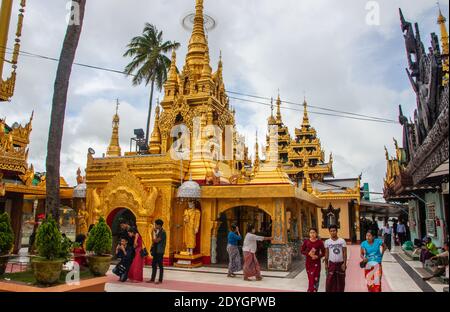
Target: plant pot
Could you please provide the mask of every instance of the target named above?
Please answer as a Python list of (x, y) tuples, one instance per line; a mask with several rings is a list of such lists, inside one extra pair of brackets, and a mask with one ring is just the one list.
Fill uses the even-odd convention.
[(37, 258), (32, 260), (32, 266), (36, 280), (39, 284), (48, 285), (56, 284), (60, 277), (63, 268), (64, 260), (53, 260), (41, 259)]
[(96, 276), (105, 276), (109, 269), (111, 263), (112, 257), (110, 256), (88, 256), (87, 258), (88, 260), (89, 268), (92, 274)]
[(3, 275), (5, 273), (7, 265), (9, 259), (9, 255), (1, 255), (0, 253), (0, 275)]

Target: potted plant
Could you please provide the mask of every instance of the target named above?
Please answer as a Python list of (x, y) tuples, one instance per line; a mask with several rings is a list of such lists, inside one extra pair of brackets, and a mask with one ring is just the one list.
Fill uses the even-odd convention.
[(91, 273), (97, 276), (105, 276), (109, 269), (112, 257), (110, 253), (111, 253), (112, 241), (112, 234), (111, 230), (105, 221), (103, 217), (101, 217), (96, 225), (92, 229), (89, 233), (86, 244), (86, 250), (94, 254), (87, 257), (89, 266)]
[(36, 236), (36, 245), (38, 257), (31, 259), (32, 266), (36, 280), (39, 284), (50, 285), (55, 284), (59, 279), (63, 268), (63, 264), (68, 261), (69, 258), (70, 244), (66, 238), (63, 238), (58, 228), (55, 220), (49, 215), (38, 228)]
[(4, 274), (8, 261), (10, 253), (13, 247), (14, 241), (14, 234), (12, 229), (9, 215), (5, 212), (6, 213), (0, 214), (0, 275)]

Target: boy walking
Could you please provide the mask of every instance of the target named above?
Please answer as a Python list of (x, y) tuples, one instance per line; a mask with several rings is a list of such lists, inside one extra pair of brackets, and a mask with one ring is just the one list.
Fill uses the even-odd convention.
[(347, 257), (347, 250), (346, 243), (344, 239), (338, 237), (338, 229), (336, 225), (332, 225), (329, 227), (330, 239), (326, 240), (325, 245), (325, 267), (327, 272), (326, 285), (326, 292), (344, 292), (345, 288), (346, 269)]

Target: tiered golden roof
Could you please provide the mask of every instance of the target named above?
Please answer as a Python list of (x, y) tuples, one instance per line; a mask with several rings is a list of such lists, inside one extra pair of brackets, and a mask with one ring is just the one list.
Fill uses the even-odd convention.
[(5, 120), (0, 120), (0, 169), (15, 172), (21, 174), (25, 174), (29, 168), (27, 163), (28, 155), (28, 151), (29, 137), (32, 130), (32, 122), (34, 113), (32, 113), (29, 122), (24, 126), (15, 123), (12, 128), (7, 125)]
[(280, 107), (282, 102), (278, 95), (277, 104), (277, 117), (273, 119), (273, 115), (268, 120), (269, 127), (274, 125), (278, 127), (277, 131), (278, 135), (278, 151), (279, 161), (282, 165), (284, 170), (290, 177), (294, 181), (302, 181), (303, 185), (312, 180), (323, 181), (325, 176), (333, 176), (333, 159), (331, 154), (328, 162), (326, 163), (323, 149), (322, 149), (320, 140), (317, 136), (316, 130), (311, 126), (308, 114), (306, 99), (303, 104), (304, 108), (302, 123), (300, 129), (295, 128), (295, 139), (291, 139), (288, 128), (283, 124)]

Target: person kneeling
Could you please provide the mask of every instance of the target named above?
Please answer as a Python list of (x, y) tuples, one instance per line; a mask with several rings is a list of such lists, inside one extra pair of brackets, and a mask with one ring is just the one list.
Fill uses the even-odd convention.
[(128, 241), (124, 238), (122, 238), (119, 244), (116, 248), (116, 255), (119, 260), (120, 258), (120, 261), (113, 270), (112, 272), (116, 275), (120, 277), (120, 282), (125, 282), (128, 278), (128, 271), (131, 265), (131, 263), (133, 259), (133, 249), (132, 247), (128, 245)]
[(439, 277), (445, 274), (448, 268), (449, 262), (448, 242), (444, 242), (443, 252), (429, 259), (438, 267), (434, 270), (432, 275), (428, 277), (423, 277), (423, 280), (429, 280), (435, 277)]

